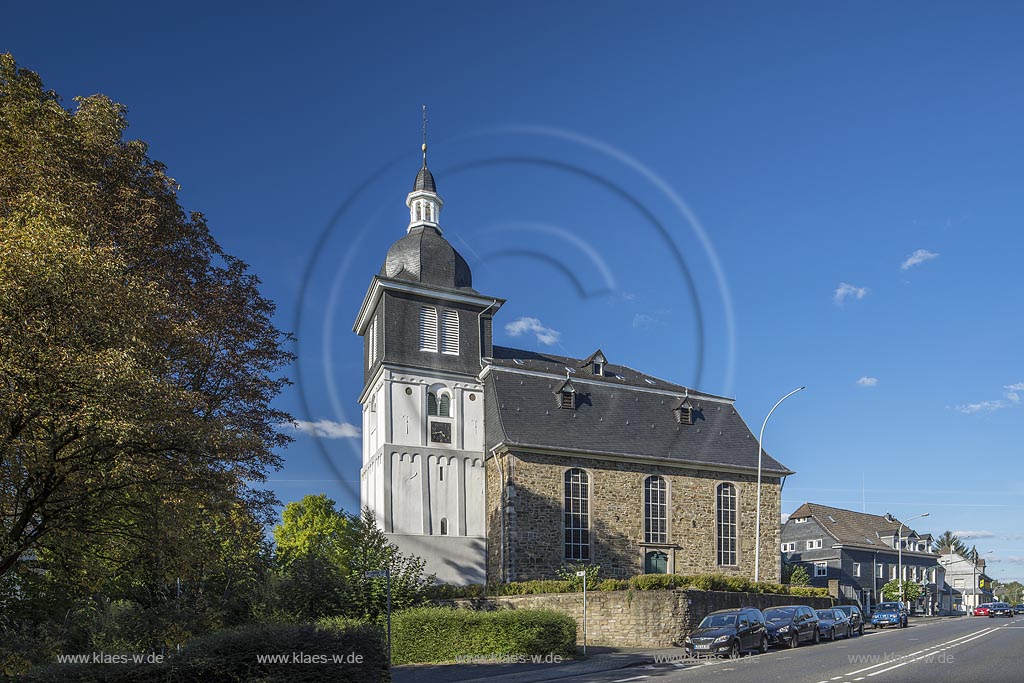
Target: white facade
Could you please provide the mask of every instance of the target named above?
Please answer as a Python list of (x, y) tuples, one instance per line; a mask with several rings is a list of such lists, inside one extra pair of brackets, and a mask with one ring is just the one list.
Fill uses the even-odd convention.
[[(466, 381), (464, 376), (399, 372), (384, 366), (363, 396), (363, 464), (361, 472), (361, 503), (372, 510), (380, 527), (403, 552), (417, 554), (427, 562), (426, 571), (444, 583), (483, 583), (485, 579), (485, 554), (483, 385), (476, 381)], [(430, 434), (430, 423), (450, 425), (450, 443), (442, 443)], [(428, 394), (437, 402), (446, 401), (448, 415), (428, 415)]]

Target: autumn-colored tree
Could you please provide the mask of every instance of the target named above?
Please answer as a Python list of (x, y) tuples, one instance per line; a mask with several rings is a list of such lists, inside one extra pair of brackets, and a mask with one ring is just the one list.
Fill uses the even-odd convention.
[(270, 404), (288, 381), (279, 373), (293, 358), (285, 346), (289, 338), (272, 324), (273, 304), (259, 293), (257, 280), (244, 263), (222, 252), (201, 214), (184, 212), (177, 199), (178, 186), (162, 164), (149, 158), (145, 142), (125, 139), (125, 108), (100, 95), (77, 99), (73, 112), (9, 55), (0, 55), (0, 577), (26, 557), (45, 557), (55, 572), (69, 562), (67, 577), (98, 581), (116, 574), (118, 565), (152, 590), (173, 584), (210, 550), (192, 539), (205, 514), (229, 521), (232, 508), (259, 528), (271, 512), (272, 496), (251, 488), (281, 463), (275, 451), (290, 439), (277, 429), (292, 418)]

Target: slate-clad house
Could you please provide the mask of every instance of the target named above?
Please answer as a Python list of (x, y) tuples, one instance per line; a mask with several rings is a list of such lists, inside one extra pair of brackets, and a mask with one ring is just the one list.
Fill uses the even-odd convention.
[(900, 521), (889, 514), (877, 515), (857, 512), (806, 502), (790, 515), (782, 529), (781, 550), (785, 562), (802, 565), (809, 572), (813, 586), (828, 587), (830, 581), (838, 581), (839, 597), (867, 608), (883, 600), (881, 590), (886, 583), (898, 577), (899, 555), (896, 537), (901, 538), (903, 578), (924, 585), (926, 592), (915, 606), (918, 611), (930, 612), (934, 610), (937, 596), (936, 585), (943, 586), (944, 573), (932, 548), (932, 537), (905, 526), (900, 531)]
[[(476, 583), (551, 578), (567, 561), (600, 563), (603, 576), (628, 576), (644, 572), (720, 572), (753, 575), (757, 443), (730, 400), (650, 376), (606, 358), (600, 349), (580, 359), (492, 345), (492, 322), (505, 300), (477, 292), (467, 263), (444, 238), (438, 218), (443, 204), (425, 160), (406, 201), (410, 217), (406, 235), (392, 245), (378, 274), (373, 277), (353, 328), (364, 339), (361, 503), (371, 509), (390, 540), (427, 560), (427, 571), (450, 583)], [(768, 455), (763, 460), (761, 579), (779, 580), (779, 526), (766, 520), (779, 520), (781, 481), (792, 472)]]

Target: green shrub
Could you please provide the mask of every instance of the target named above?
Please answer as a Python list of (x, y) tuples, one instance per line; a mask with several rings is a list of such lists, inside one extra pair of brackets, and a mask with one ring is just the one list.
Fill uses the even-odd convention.
[(597, 590), (602, 591), (612, 591), (625, 590), (631, 587), (629, 580), (623, 579), (606, 579), (598, 583)]
[(791, 586), (788, 591), (790, 595), (805, 597), (828, 597), (828, 592), (827, 588), (823, 588), (803, 586)]
[[(206, 681), (221, 683), (247, 683), (258, 680), (277, 683), (342, 681), (352, 683), (380, 683), (391, 680), (386, 664), (386, 649), (381, 630), (377, 627), (327, 619), (322, 625), (304, 624), (256, 625), (223, 630), (192, 641), (181, 652), (170, 656), (163, 664), (115, 665), (104, 664), (54, 665), (34, 670), (20, 679), (32, 683), (199, 683)], [(264, 655), (289, 657), (287, 662), (263, 663), (257, 659)], [(297, 663), (291, 659), (297, 654), (303, 658), (324, 658), (324, 663)], [(360, 661), (352, 661), (348, 655), (361, 655)]]
[(569, 616), (549, 610), (523, 610), (513, 609), (484, 612), (449, 608), (418, 608), (404, 611), (392, 616), (392, 655), (394, 664), (455, 661), (457, 657), (474, 655), (501, 656), (524, 655), (557, 655), (568, 658), (574, 656), (576, 640), (576, 621)]

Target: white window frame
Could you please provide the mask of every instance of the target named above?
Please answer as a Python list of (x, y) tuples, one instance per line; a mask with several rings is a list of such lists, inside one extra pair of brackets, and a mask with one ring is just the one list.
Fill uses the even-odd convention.
[(861, 577), (861, 563), (855, 562), (853, 565), (853, 577)]
[(822, 539), (812, 539), (806, 541), (806, 550), (813, 550), (822, 548)]
[(722, 566), (738, 566), (739, 550), (739, 540), (738, 489), (736, 485), (730, 482), (721, 482), (716, 487), (716, 519), (717, 565)]
[(885, 563), (878, 563), (876, 566), (876, 578), (880, 579), (884, 579), (884, 573)]
[(828, 573), (828, 566), (827, 562), (814, 562), (814, 577), (816, 578), (827, 577)]
[(563, 522), (564, 535), (563, 554), (565, 559), (575, 561), (590, 562), (592, 558), (589, 520), (590, 514), (590, 477), (588, 472), (581, 468), (571, 468), (564, 471)]
[(786, 542), (782, 543), (781, 552), (785, 553), (788, 552), (796, 552), (796, 542)]
[(652, 475), (645, 478), (644, 483), (644, 543), (664, 544), (668, 542), (668, 484), (664, 477)]

